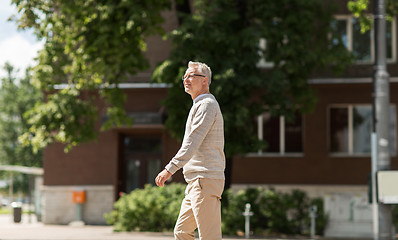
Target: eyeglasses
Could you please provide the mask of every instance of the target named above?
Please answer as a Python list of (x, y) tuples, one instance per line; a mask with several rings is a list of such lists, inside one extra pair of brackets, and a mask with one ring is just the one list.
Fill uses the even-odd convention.
[(193, 78), (195, 76), (206, 77), (206, 76), (198, 74), (190, 74), (192, 75), (182, 76), (182, 79), (183, 81), (188, 78)]

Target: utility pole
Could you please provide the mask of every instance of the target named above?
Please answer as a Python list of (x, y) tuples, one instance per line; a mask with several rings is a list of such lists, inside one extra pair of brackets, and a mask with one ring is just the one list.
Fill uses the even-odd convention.
[[(374, 86), (373, 99), (373, 115), (374, 119), (373, 124), (373, 131), (376, 132), (377, 147), (377, 171), (390, 170), (391, 162), (390, 158), (389, 123), (390, 100), (389, 93), (389, 75), (386, 68), (386, 4), (385, 0), (375, 0), (374, 4), (375, 48), (375, 53), (374, 75), (373, 82)], [(390, 205), (378, 203), (377, 205), (378, 221), (378, 234), (377, 239), (382, 240), (392, 239), (392, 217)]]

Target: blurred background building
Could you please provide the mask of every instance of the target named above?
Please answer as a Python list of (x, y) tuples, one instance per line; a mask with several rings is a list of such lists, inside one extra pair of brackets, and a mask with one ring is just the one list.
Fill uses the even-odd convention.
[[(370, 138), (372, 117), (373, 65), (375, 57), (373, 30), (361, 35), (359, 23), (346, 8), (346, 1), (336, 1), (339, 6), (333, 26), (341, 35), (345, 45), (358, 59), (343, 75), (337, 77), (324, 71), (315, 73), (307, 82), (317, 93), (319, 99), (313, 112), (309, 114), (297, 115), (294, 122), (288, 122), (282, 117), (273, 117), (267, 113), (253, 117), (253, 123), (257, 130), (257, 137), (266, 141), (269, 145), (267, 151), (254, 151), (248, 154), (236, 155), (233, 159), (231, 185), (233, 189), (262, 186), (284, 191), (299, 189), (306, 191), (310, 196), (324, 197), (325, 207), (329, 212), (330, 222), (325, 234), (331, 236), (372, 236), (371, 208), (368, 202), (368, 178), (371, 171), (371, 151)], [(67, 224), (75, 219), (76, 214), (71, 192), (81, 189), (86, 191), (86, 200), (83, 210), (83, 221), (89, 224), (105, 224), (103, 214), (112, 210), (113, 204), (121, 192), (129, 192), (146, 184), (153, 184), (156, 176), (174, 155), (181, 144), (168, 134), (163, 124), (168, 112), (162, 105), (169, 88), (167, 84), (151, 83), (151, 76), (156, 64), (166, 59), (170, 50), (170, 42), (157, 37), (149, 37), (147, 56), (151, 64), (151, 69), (131, 77), (128, 82), (121, 84), (121, 88), (127, 95), (126, 111), (135, 118), (134, 126), (116, 128), (101, 133), (97, 141), (79, 145), (65, 155), (62, 144), (54, 144), (44, 149), (44, 179), (42, 189), (42, 206), (43, 222), (51, 224)], [(390, 109), (390, 139), (391, 169), (398, 169), (397, 146), (398, 65), (397, 63), (397, 21), (387, 22), (387, 52), (391, 102)], [(165, 22), (163, 26), (167, 31), (177, 28), (178, 22), (175, 10), (164, 13)], [(263, 59), (257, 65), (261, 68), (272, 68), (272, 64)], [(172, 178), (172, 182), (183, 182), (183, 175), (179, 172)], [(98, 102), (99, 110), (104, 107), (102, 102)], [(100, 119), (104, 119), (106, 115), (101, 115)]]

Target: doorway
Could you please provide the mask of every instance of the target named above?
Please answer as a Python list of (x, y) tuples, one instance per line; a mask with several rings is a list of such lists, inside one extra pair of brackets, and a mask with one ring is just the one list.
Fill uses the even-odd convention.
[(160, 135), (123, 135), (121, 138), (122, 147), (121, 156), (121, 163), (119, 172), (120, 176), (120, 192), (124, 192), (128, 193), (137, 188), (143, 188), (147, 184), (155, 184), (155, 178), (161, 169), (162, 151), (162, 141)]

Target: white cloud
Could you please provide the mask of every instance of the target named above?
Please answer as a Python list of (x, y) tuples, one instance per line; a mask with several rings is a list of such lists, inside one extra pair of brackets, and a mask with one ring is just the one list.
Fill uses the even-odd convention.
[(8, 17), (9, 17), (13, 14), (17, 14), (17, 10), (15, 5), (11, 5), (11, 0), (0, 0), (0, 78), (4, 77), (6, 73), (3, 69), (5, 63), (8, 62), (15, 67), (15, 69), (20, 71), (17, 74), (18, 77), (23, 77), (25, 73), (25, 69), (30, 65), (31, 66), (35, 65), (34, 58), (38, 56), (37, 51), (43, 48), (43, 42), (38, 42), (34, 35), (32, 30), (24, 31), (17, 31), (17, 23), (7, 21)]
[(28, 40), (17, 34), (5, 39), (0, 42), (0, 64), (1, 68), (0, 73), (0, 77), (5, 76), (5, 71), (2, 69), (5, 63), (8, 62), (12, 65), (19, 70), (18, 76), (23, 76), (25, 69), (29, 66), (33, 66), (35, 63), (34, 58), (38, 56), (38, 50), (42, 49), (43, 45), (43, 42), (32, 43), (28, 41)]
[(16, 8), (15, 5), (11, 5), (11, 1), (6, 1), (2, 0), (0, 4), (0, 12), (4, 12), (12, 14), (12, 13), (16, 12)]

